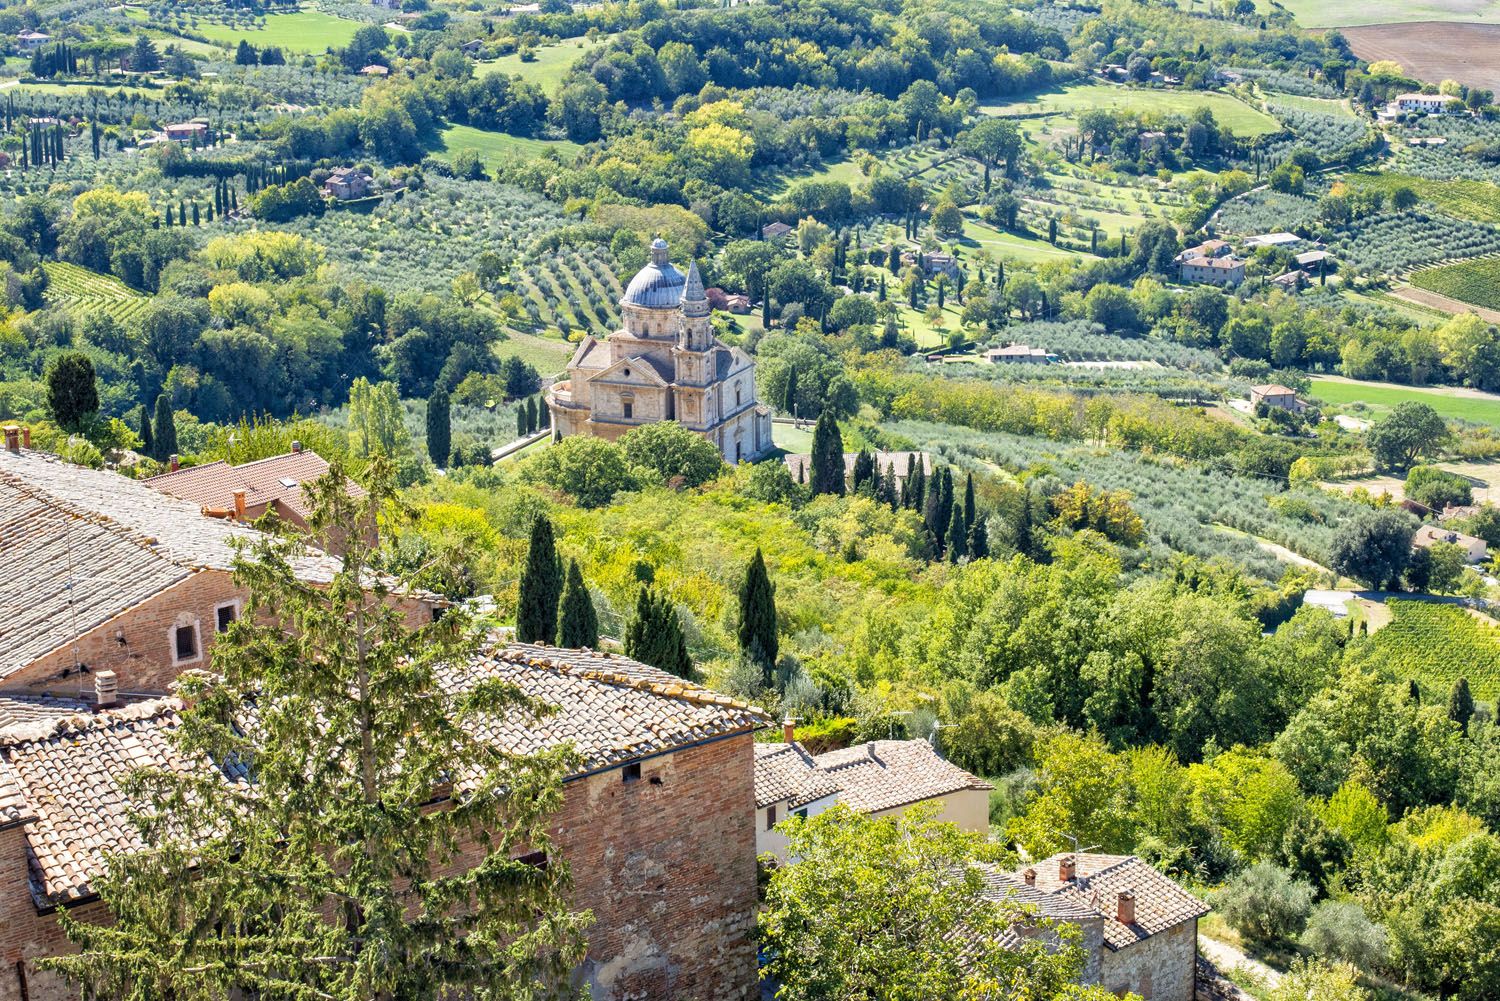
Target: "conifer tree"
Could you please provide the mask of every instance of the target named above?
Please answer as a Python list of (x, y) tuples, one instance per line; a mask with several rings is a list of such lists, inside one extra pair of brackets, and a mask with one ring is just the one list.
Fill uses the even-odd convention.
[(44, 961), (88, 997), (367, 999), (472, 997), (517, 1001), (561, 994), (585, 952), (584, 917), (568, 910), (568, 859), (553, 852), (544, 868), (512, 862), (513, 846), (548, 852), (550, 819), (561, 805), (569, 752), (506, 753), (485, 735), (533, 726), (546, 708), (497, 679), (461, 671), (478, 653), (484, 635), (461, 607), (413, 629), (398, 597), (412, 586), (371, 572), (379, 516), (395, 507), (395, 482), (384, 459), (372, 463), (364, 497), (350, 497), (338, 464), (312, 486), (312, 534), (319, 546), (336, 537), (345, 550), (329, 585), (309, 588), (292, 569), (307, 547), (302, 537), (267, 537), (234, 556), (234, 577), (249, 593), (243, 613), (214, 646), (211, 672), (191, 672), (180, 679), (180, 725), (162, 728), (176, 762), (222, 763), (223, 769), (150, 767), (131, 776), (146, 851), (119, 854), (92, 882), (109, 920), (58, 918), (78, 952)]
[(1463, 733), (1467, 735), (1469, 730), (1469, 723), (1475, 713), (1475, 704), (1466, 677), (1459, 677), (1455, 682), (1452, 688), (1448, 704), (1448, 715), (1450, 719), (1459, 725)]
[(1414, 679), (1409, 679), (1407, 697), (1411, 703), (1420, 705), (1421, 701), (1420, 689)]
[(946, 540), (947, 556), (950, 563), (957, 563), (962, 558), (968, 555), (968, 537), (967, 530), (963, 522), (963, 515), (960, 505), (952, 505)]
[(954, 504), (953, 480), (951, 467), (944, 467), (940, 474), (940, 491), (936, 525), (939, 533), (944, 534), (949, 523)]
[(843, 496), (845, 492), (845, 481), (842, 437), (837, 421), (830, 410), (825, 409), (820, 415), (814, 430), (811, 459), (811, 489), (813, 494), (832, 494)]
[(516, 418), (517, 432), (518, 438), (525, 438), (528, 434), (528, 423), (526, 409), (523, 403), (517, 406)]
[(909, 460), (908, 471), (903, 494), (903, 503), (906, 508), (919, 512), (923, 512), (926, 498), (926, 476), (925, 465), (918, 461), (918, 457), (914, 453)]
[(141, 454), (148, 457), (154, 456), (155, 452), (150, 409), (142, 404), (140, 410), (140, 417), (139, 436), (141, 440)]
[(963, 507), (963, 519), (966, 532), (973, 525), (976, 518), (973, 474), (971, 470), (966, 477)]
[(688, 680), (693, 680), (695, 673), (676, 611), (668, 597), (658, 594), (649, 586), (643, 585), (640, 590), (633, 616), (627, 626), (624, 641), (625, 655)]
[(426, 417), (427, 449), (432, 461), (439, 466), (444, 466), (452, 450), (451, 433), (451, 410), (449, 393), (439, 384), (428, 399)]
[(984, 518), (977, 517), (969, 530), (968, 547), (970, 558), (974, 560), (988, 558), (990, 554), (987, 523)]
[(876, 476), (874, 458), (867, 449), (862, 448), (857, 454), (852, 473), (852, 492), (858, 493), (864, 485), (869, 484), (873, 487)]
[(788, 377), (782, 401), (782, 410), (786, 415), (796, 417), (796, 404), (798, 388), (797, 368), (791, 368), (788, 373)]
[(899, 496), (894, 461), (886, 465), (881, 477), (879, 499), (885, 503), (894, 511), (899, 508)]
[(72, 351), (57, 356), (47, 368), (45, 378), (47, 407), (55, 422), (65, 431), (78, 431), (97, 414), (100, 404), (95, 367), (89, 357), (81, 352)]
[(526, 643), (551, 643), (557, 634), (558, 611), (563, 585), (561, 565), (556, 551), (552, 525), (544, 515), (538, 515), (533, 522), (529, 546), (519, 584), (516, 629), (517, 640)]
[(598, 645), (599, 633), (597, 614), (589, 591), (584, 582), (577, 562), (575, 558), (570, 561), (561, 601), (557, 641), (558, 647), (595, 649)]
[(175, 418), (169, 397), (164, 393), (158, 396), (155, 406), (154, 426), (155, 458), (159, 461), (165, 461), (178, 450)]
[(538, 430), (551, 428), (550, 409), (544, 398), (538, 397)]
[(740, 616), (738, 634), (739, 648), (747, 659), (761, 668), (763, 683), (769, 687), (779, 651), (774, 588), (770, 581), (761, 550), (757, 548), (754, 556), (747, 567), (739, 589), (739, 604)]

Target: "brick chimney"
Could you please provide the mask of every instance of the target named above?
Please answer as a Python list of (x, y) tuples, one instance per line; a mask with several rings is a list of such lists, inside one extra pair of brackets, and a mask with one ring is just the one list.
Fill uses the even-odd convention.
[(1133, 892), (1129, 890), (1121, 890), (1117, 896), (1117, 904), (1116, 919), (1120, 924), (1129, 925), (1135, 923), (1135, 898)]
[(29, 426), (23, 426), (21, 430), (22, 443), (22, 447), (29, 450), (31, 447), (31, 430)]
[(232, 492), (234, 513), (237, 520), (242, 520), (245, 518), (246, 506), (246, 489), (237, 489)]
[(1031, 886), (1035, 886), (1036, 876), (1036, 869), (1029, 867), (1022, 872), (1023, 879), (1026, 885)]
[(97, 707), (103, 709), (118, 705), (118, 692), (117, 675), (112, 671), (101, 671), (95, 675), (94, 683)]
[(782, 725), (784, 742), (790, 744), (794, 742), (795, 738), (795, 720), (788, 718), (783, 721)]
[(173, 454), (169, 456), (169, 471), (178, 471), (180, 467), (179, 454)]
[(291, 453), (299, 453), (303, 450), (303, 446), (301, 440), (293, 440), (291, 443)]
[(5, 446), (8, 451), (15, 453), (19, 453), (20, 449), (20, 428), (15, 425), (6, 425), (3, 430), (5, 441)]
[(1071, 854), (1060, 856), (1058, 863), (1059, 869), (1059, 880), (1063, 882), (1069, 882), (1075, 879), (1076, 875), (1076, 857)]

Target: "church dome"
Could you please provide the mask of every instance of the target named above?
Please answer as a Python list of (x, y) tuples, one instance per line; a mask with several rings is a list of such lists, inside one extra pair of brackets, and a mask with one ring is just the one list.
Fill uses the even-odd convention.
[(651, 246), (651, 261), (631, 279), (621, 300), (622, 304), (655, 309), (672, 309), (677, 307), (681, 299), (686, 280), (685, 276), (671, 264), (668, 258), (668, 244), (658, 237)]

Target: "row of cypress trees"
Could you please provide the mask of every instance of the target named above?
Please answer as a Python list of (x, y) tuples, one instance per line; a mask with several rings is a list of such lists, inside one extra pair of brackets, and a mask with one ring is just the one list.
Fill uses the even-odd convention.
[(143, 405), (141, 409), (139, 435), (142, 441), (142, 453), (160, 462), (165, 462), (173, 454), (178, 453), (178, 445), (175, 418), (168, 395), (162, 392), (156, 399), (153, 419), (151, 411)]
[(532, 396), (518, 406), (517, 411), (517, 431), (519, 437), (526, 437), (539, 431), (550, 427), (550, 410), (540, 397)]
[[(535, 518), (519, 584), (516, 637), (520, 642), (552, 644), (569, 648), (598, 648), (599, 641), (598, 616), (576, 560), (570, 559), (564, 572), (550, 520), (540, 514)], [(668, 594), (642, 583), (622, 639), (626, 656), (693, 681), (695, 672), (679, 616)], [(743, 655), (760, 668), (764, 684), (771, 685), (779, 652), (779, 645), (774, 590), (762, 553), (758, 548), (746, 568), (739, 589), (740, 620), (736, 639)]]

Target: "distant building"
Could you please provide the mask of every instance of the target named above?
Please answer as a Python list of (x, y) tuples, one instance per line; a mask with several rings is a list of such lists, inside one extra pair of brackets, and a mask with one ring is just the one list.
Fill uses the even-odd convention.
[(1432, 114), (1445, 112), (1450, 105), (1458, 100), (1450, 95), (1434, 94), (1408, 93), (1396, 97), (1390, 103), (1395, 110), (1401, 113), (1419, 112)]
[(372, 182), (370, 177), (358, 169), (341, 167), (334, 170), (324, 181), (323, 190), (326, 196), (339, 200), (357, 199), (368, 196), (372, 191)]
[(460, 47), (460, 51), (467, 55), (472, 57), (478, 55), (482, 48), (482, 41), (478, 39), (472, 39), (463, 43)]
[(1246, 246), (1252, 249), (1257, 249), (1263, 247), (1274, 247), (1291, 245), (1301, 242), (1301, 237), (1289, 232), (1277, 232), (1275, 233), (1262, 234), (1249, 237), (1246, 241)]
[(747, 295), (736, 293), (724, 295), (725, 302), (723, 308), (730, 313), (739, 314), (748, 314), (751, 309), (751, 300)]
[(1024, 344), (1014, 344), (989, 349), (984, 355), (985, 360), (993, 364), (1006, 363), (1031, 363), (1048, 364), (1056, 361), (1058, 356), (1041, 348), (1033, 348)]
[(1154, 130), (1141, 132), (1138, 137), (1138, 143), (1141, 154), (1146, 154), (1157, 150), (1164, 142), (1166, 138), (1166, 133), (1161, 131)]
[(1190, 257), (1180, 261), (1180, 278), (1184, 282), (1225, 286), (1235, 286), (1243, 282), (1245, 275), (1245, 262), (1241, 259), (1231, 256), (1218, 256), (1214, 257)]
[(1249, 396), (1252, 406), (1257, 406), (1263, 404), (1268, 407), (1296, 411), (1303, 409), (1303, 404), (1297, 398), (1294, 390), (1278, 384), (1265, 384), (1251, 387)]
[(839, 787), (830, 777), (819, 771), (812, 756), (792, 738), (793, 723), (785, 723), (784, 743), (755, 743), (754, 784), (756, 815), (756, 855), (769, 854), (785, 859), (786, 838), (776, 827), (791, 816), (812, 817), (831, 807), (838, 799)]
[(1295, 256), (1295, 261), (1299, 268), (1308, 269), (1318, 266), (1324, 266), (1333, 261), (1332, 255), (1323, 250), (1313, 250)]
[(772, 241), (779, 240), (793, 232), (794, 227), (784, 223), (778, 221), (763, 225), (761, 232), (763, 238)]
[(1487, 543), (1483, 539), (1452, 530), (1428, 524), (1424, 524), (1417, 529), (1413, 539), (1413, 547), (1426, 549), (1439, 542), (1459, 545), (1466, 551), (1466, 562), (1472, 564), (1483, 562), (1487, 557)]
[(908, 250), (901, 254), (901, 263), (905, 266), (918, 266), (926, 275), (933, 276), (940, 274), (956, 278), (960, 270), (956, 260), (952, 255), (941, 252), (922, 253), (918, 250)]
[(1232, 255), (1232, 245), (1226, 241), (1219, 239), (1210, 239), (1197, 246), (1188, 248), (1178, 254), (1174, 259), (1178, 263), (1200, 258), (1213, 259)]
[(32, 30), (21, 31), (16, 37), (18, 46), (22, 51), (32, 51), (46, 44), (51, 41), (51, 36), (45, 33)]
[(200, 142), (207, 138), (209, 125), (202, 122), (185, 122), (165, 125), (164, 135), (167, 140), (175, 142), (190, 143), (196, 138)]
[(377, 64), (370, 64), (361, 68), (360, 73), (367, 76), (376, 76), (383, 77), (389, 74), (389, 68), (385, 66)]
[(1270, 279), (1271, 283), (1285, 290), (1294, 292), (1300, 290), (1307, 284), (1310, 277), (1307, 272), (1300, 269), (1294, 269)]

